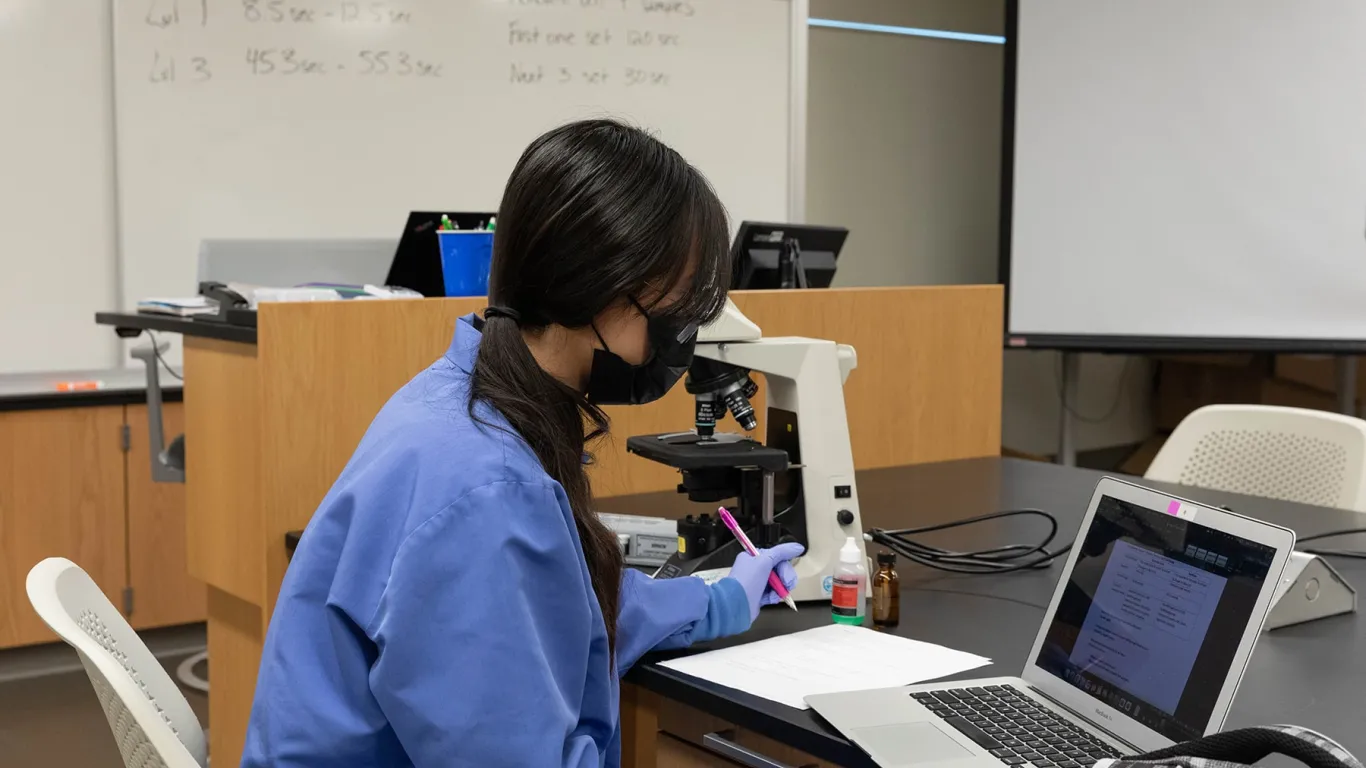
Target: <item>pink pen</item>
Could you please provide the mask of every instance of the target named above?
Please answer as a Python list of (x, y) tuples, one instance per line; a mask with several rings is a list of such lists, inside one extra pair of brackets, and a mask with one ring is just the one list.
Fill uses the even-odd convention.
[[(734, 535), (746, 551), (752, 556), (757, 556), (757, 551), (746, 535), (725, 507), (720, 507), (718, 511), (721, 518), (725, 525)], [(768, 580), (769, 585), (780, 598), (791, 608), (795, 611), (797, 607), (781, 580), (775, 572), (770, 572)]]

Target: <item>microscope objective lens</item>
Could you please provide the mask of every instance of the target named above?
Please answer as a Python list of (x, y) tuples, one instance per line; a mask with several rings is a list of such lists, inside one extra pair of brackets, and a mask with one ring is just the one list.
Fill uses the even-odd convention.
[(757, 420), (752, 406), (746, 397), (739, 391), (732, 391), (725, 396), (726, 405), (740, 426), (747, 431), (751, 431), (757, 428)]

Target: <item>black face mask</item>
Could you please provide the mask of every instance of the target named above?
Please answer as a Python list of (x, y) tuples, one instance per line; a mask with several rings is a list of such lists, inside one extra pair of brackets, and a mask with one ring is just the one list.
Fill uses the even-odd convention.
[(586, 396), (589, 401), (598, 405), (633, 405), (650, 403), (663, 397), (684, 375), (692, 362), (697, 338), (697, 329), (694, 323), (681, 328), (649, 315), (633, 298), (632, 303), (648, 322), (648, 336), (651, 346), (651, 355), (642, 365), (634, 366), (610, 351), (599, 333), (602, 349), (595, 349)]

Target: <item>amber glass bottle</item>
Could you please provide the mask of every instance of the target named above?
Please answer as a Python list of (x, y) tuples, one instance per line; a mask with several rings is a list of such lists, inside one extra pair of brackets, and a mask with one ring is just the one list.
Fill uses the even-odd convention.
[(899, 596), (899, 579), (895, 569), (896, 558), (894, 553), (884, 552), (877, 555), (878, 568), (872, 579), (872, 617), (874, 626), (890, 628), (898, 626), (900, 601)]

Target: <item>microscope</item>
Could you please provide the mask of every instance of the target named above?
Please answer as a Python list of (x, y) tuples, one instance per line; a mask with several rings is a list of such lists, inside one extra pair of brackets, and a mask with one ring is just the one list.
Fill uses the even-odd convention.
[[(850, 536), (864, 548), (842, 384), (857, 364), (855, 349), (831, 341), (797, 337), (763, 338), (760, 329), (729, 301), (719, 320), (700, 330), (694, 360), (684, 385), (695, 398), (695, 430), (629, 437), (627, 452), (679, 469), (682, 478), (677, 491), (712, 509), (677, 521), (678, 550), (655, 572), (656, 579), (690, 575), (720, 577), (742, 549), (714, 510), (723, 501), (758, 549), (789, 541), (802, 542), (807, 552), (794, 563), (800, 581), (791, 596), (798, 601), (828, 600), (839, 550)], [(758, 392), (752, 373), (763, 373), (767, 386), (766, 436), (762, 443), (747, 435), (715, 431), (718, 421), (728, 412), (747, 433), (758, 428), (751, 400)]]

